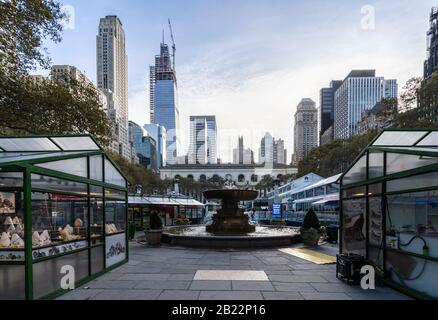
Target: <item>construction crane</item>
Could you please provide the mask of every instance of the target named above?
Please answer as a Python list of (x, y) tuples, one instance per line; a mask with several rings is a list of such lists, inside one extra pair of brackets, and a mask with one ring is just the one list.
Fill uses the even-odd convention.
[(174, 38), (172, 27), (170, 19), (168, 19), (169, 28), (170, 30), (170, 34), (172, 42), (172, 46), (173, 54), (172, 52), (173, 64), (173, 69), (175, 70), (176, 51), (176, 47), (175, 43)]

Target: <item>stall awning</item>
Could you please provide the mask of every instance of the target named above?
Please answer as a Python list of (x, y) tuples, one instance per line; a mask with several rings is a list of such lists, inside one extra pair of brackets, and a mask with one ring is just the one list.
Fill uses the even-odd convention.
[(313, 203), (313, 205), (327, 205), (334, 204), (339, 201), (339, 195), (334, 195), (336, 196), (331, 196), (320, 200)]
[(128, 205), (151, 205), (174, 206), (205, 206), (200, 202), (199, 202), (194, 199), (190, 198), (186, 199), (182, 198), (178, 198), (156, 197), (139, 197), (130, 196), (128, 199)]

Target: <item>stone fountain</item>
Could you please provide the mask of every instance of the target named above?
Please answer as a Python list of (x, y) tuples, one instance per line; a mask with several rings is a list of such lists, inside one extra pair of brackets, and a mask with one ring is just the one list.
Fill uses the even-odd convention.
[(257, 198), (259, 192), (250, 190), (225, 189), (221, 190), (217, 190), (205, 191), (204, 194), (205, 198), (210, 200), (212, 199), (221, 200), (222, 204), (221, 208), (213, 217), (213, 222), (206, 226), (207, 232), (214, 234), (242, 234), (251, 233), (256, 231), (256, 226), (249, 222), (249, 217), (244, 213), (244, 209), (239, 208), (239, 202), (244, 201), (251, 201)]

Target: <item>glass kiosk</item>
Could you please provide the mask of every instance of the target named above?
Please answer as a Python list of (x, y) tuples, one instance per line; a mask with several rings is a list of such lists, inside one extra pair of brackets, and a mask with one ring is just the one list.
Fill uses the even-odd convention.
[(403, 130), (389, 129), (384, 131), (365, 149), (341, 178), (341, 207), (340, 214), (341, 234), (340, 249), (341, 253), (352, 253), (361, 255), (377, 267), (383, 281), (396, 289), (417, 298), (438, 298), (438, 130)]
[(66, 292), (61, 287), (61, 279), (73, 268), (75, 277), (76, 287), (128, 261), (128, 247), (126, 227), (127, 215), (127, 180), (92, 137), (86, 136), (0, 137), (0, 300), (43, 299), (51, 298)]

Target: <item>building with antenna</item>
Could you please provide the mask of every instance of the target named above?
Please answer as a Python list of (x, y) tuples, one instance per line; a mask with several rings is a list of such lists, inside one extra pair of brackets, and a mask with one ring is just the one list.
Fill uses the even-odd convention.
[(155, 65), (150, 67), (150, 122), (164, 127), (167, 133), (166, 148), (167, 160), (167, 164), (175, 164), (180, 151), (180, 126), (177, 87), (177, 80), (175, 68), (175, 56), (176, 48), (171, 25), (169, 19), (169, 26), (172, 42), (172, 53), (170, 52), (168, 44), (165, 43), (164, 30), (162, 41), (160, 45), (160, 54), (155, 57)]

